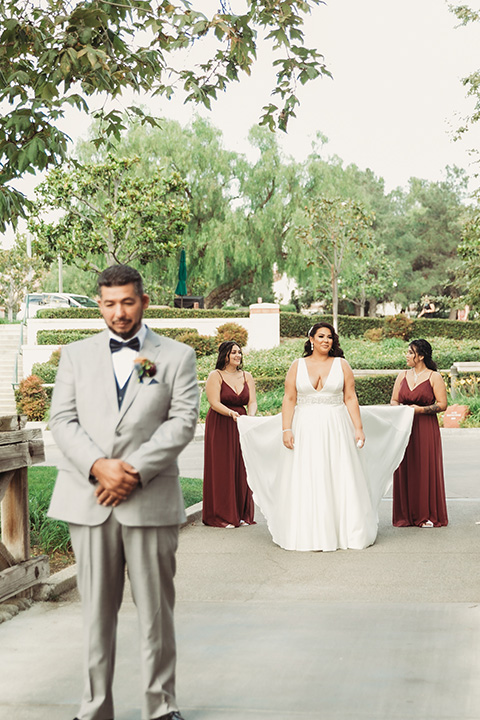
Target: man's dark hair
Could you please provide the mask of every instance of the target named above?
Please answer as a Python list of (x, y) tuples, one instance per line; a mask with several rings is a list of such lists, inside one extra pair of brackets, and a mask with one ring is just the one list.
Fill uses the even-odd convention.
[(142, 277), (137, 270), (130, 266), (122, 264), (118, 264), (106, 268), (99, 276), (97, 282), (99, 296), (101, 293), (101, 287), (116, 287), (126, 285), (132, 283), (134, 286), (136, 294), (141, 298), (144, 294)]

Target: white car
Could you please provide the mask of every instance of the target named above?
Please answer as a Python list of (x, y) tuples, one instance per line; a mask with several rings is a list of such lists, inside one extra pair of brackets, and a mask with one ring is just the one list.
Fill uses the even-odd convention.
[(98, 303), (93, 299), (83, 295), (64, 293), (31, 293), (26, 296), (25, 301), (21, 303), (21, 308), (17, 315), (17, 319), (21, 320), (34, 317), (39, 309), (61, 307), (98, 307)]

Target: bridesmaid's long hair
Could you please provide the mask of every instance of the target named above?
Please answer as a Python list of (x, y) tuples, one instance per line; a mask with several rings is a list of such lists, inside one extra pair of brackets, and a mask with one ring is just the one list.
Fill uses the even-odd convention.
[(430, 344), (427, 340), (423, 339), (418, 339), (411, 342), (408, 346), (419, 356), (423, 356), (423, 360), (427, 368), (436, 371), (437, 367), (436, 363), (432, 360), (432, 348)]
[(311, 340), (320, 328), (326, 328), (330, 331), (333, 340), (331, 348), (329, 352), (329, 356), (336, 357), (340, 357), (344, 358), (344, 353), (339, 344), (339, 337), (332, 325), (326, 322), (320, 322), (313, 325), (308, 332), (308, 338), (305, 343), (303, 357), (311, 356), (313, 352), (311, 345)]
[(239, 370), (243, 368), (243, 352), (241, 347), (239, 343), (235, 341), (225, 341), (220, 344), (218, 351), (218, 355), (216, 364), (215, 369), (224, 370), (229, 361), (230, 354), (233, 347), (235, 346), (239, 347), (240, 351), (242, 354), (242, 361), (238, 367)]

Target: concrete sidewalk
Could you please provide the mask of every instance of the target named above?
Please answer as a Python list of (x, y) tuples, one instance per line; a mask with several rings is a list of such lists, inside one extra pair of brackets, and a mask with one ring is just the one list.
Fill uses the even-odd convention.
[[(450, 525), (442, 529), (392, 528), (390, 498), (381, 503), (379, 538), (374, 546), (366, 550), (329, 553), (289, 553), (275, 546), (260, 515), (256, 526), (231, 530), (210, 529), (197, 523), (181, 530), (177, 579), (178, 699), (186, 720), (285, 720), (289, 718), (328, 720), (480, 720), (480, 524), (480, 430), (442, 431), (444, 446)], [(76, 713), (81, 689), (82, 632), (79, 601), (74, 591), (56, 603), (37, 603), (0, 627), (0, 720), (72, 720)], [(117, 720), (140, 720), (138, 652), (135, 609), (128, 590), (120, 615), (115, 692)], [(202, 442), (190, 445), (181, 463), (200, 470)]]

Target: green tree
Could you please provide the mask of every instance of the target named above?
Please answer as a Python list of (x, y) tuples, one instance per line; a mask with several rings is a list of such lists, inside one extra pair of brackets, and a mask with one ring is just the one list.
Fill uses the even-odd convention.
[[(480, 71), (478, 68), (462, 79), (462, 83), (467, 90), (467, 95), (473, 99), (474, 103), (474, 108), (472, 113), (465, 118), (464, 124), (457, 129), (457, 138), (465, 133), (476, 123), (480, 120)], [(455, 15), (462, 25), (466, 26), (471, 23), (476, 23), (480, 22), (480, 11), (472, 9), (468, 5), (464, 4), (459, 5), (455, 4), (450, 4), (449, 8)]]
[(15, 244), (7, 250), (0, 250), (0, 299), (7, 311), (8, 320), (12, 321), (26, 293), (32, 292), (45, 272), (45, 268), (38, 258), (29, 256), (27, 250), (27, 240), (23, 234), (16, 237)]
[(442, 298), (445, 305), (456, 302), (461, 279), (458, 272), (459, 259), (457, 251), (467, 210), (465, 205), (466, 187), (466, 177), (464, 172), (454, 168), (447, 168), (447, 177), (444, 181), (434, 182), (412, 178), (407, 191), (398, 190), (391, 194), (392, 210), (387, 227), (387, 232), (381, 237), (386, 246), (388, 256), (398, 267), (398, 284), (393, 298), (405, 306), (419, 302), (423, 296)]
[(375, 317), (378, 299), (388, 299), (392, 297), (392, 293), (396, 285), (396, 274), (392, 265), (386, 256), (384, 244), (380, 244), (376, 241), (366, 246), (360, 256), (356, 252), (351, 261), (345, 263), (339, 278), (340, 292), (342, 299), (352, 303), (355, 308), (355, 314), (364, 317), (367, 301), (369, 306), (369, 315)]
[(84, 295), (95, 298), (97, 294), (97, 285), (98, 275), (94, 270), (90, 271), (71, 265), (62, 265), (60, 270), (58, 261), (51, 264), (44, 278), (42, 278), (42, 290), (47, 293), (60, 292), (60, 274), (61, 276), (61, 285), (63, 292)]
[[(277, 72), (272, 101), (263, 106), (262, 123), (284, 130), (298, 103), (295, 93), (297, 82), (304, 83), (328, 72), (318, 51), (304, 46), (302, 28), (305, 17), (322, 0), (284, 0), (277, 2), (248, 0), (243, 13), (234, 14), (223, 1), (221, 11), (208, 16), (194, 9), (188, 0), (129, 0), (123, 3), (98, 0), (50, 0), (42, 4), (25, 0), (4, 0), (0, 5), (0, 102), (9, 106), (0, 118), (0, 231), (25, 213), (26, 199), (15, 187), (15, 180), (26, 172), (35, 173), (65, 159), (69, 137), (56, 126), (69, 106), (88, 113), (90, 97), (117, 98), (126, 90), (169, 97), (180, 91), (188, 101), (210, 107), (213, 99), (243, 73), (250, 74), (256, 55), (259, 31), (265, 33), (273, 48)], [(95, 115), (102, 120), (102, 133), (96, 138), (99, 143), (112, 136), (118, 138), (124, 126), (121, 113), (104, 105)], [(155, 120), (133, 104), (127, 111), (151, 123)], [(202, 49), (205, 45), (206, 58), (187, 51), (193, 47)]]
[[(304, 205), (314, 203), (317, 196), (335, 197), (357, 201), (372, 219), (371, 229), (375, 237), (375, 243), (359, 257), (347, 252), (339, 279), (341, 290), (339, 299), (353, 303), (356, 313), (363, 315), (368, 301), (369, 313), (375, 314), (377, 303), (391, 300), (396, 280), (396, 263), (386, 256), (386, 246), (389, 240), (389, 229), (393, 212), (391, 201), (385, 194), (384, 181), (376, 176), (370, 169), (360, 170), (354, 163), (346, 166), (338, 156), (329, 157), (326, 153), (328, 139), (319, 132), (315, 145), (303, 166)], [(310, 265), (304, 253), (293, 245), (288, 261), (289, 271), (303, 289), (304, 303), (309, 304), (320, 296), (328, 306), (332, 302), (331, 279), (325, 268)]]
[(465, 301), (477, 309), (480, 307), (480, 207), (478, 203), (469, 210), (469, 217), (465, 224), (462, 237), (462, 242), (459, 244), (458, 251), (463, 263), (462, 269), (464, 274), (465, 282)]
[[(177, 172), (162, 173), (160, 169), (150, 172), (148, 179), (139, 178), (135, 171), (140, 160), (136, 158), (118, 160), (109, 154), (105, 162), (70, 166), (51, 169), (45, 182), (37, 188), (38, 203), (28, 225), (36, 238), (34, 245), (35, 252), (49, 265), (60, 256), (65, 264), (73, 264), (83, 269), (99, 272), (106, 266), (115, 262), (122, 263), (138, 262), (144, 264), (169, 254), (178, 247), (189, 216), (188, 202), (185, 183)], [(45, 220), (45, 213), (60, 209), (64, 213), (58, 220)]]
[(343, 267), (356, 257), (360, 257), (367, 248), (372, 246), (371, 228), (373, 219), (365, 210), (362, 205), (351, 199), (320, 197), (306, 207), (306, 223), (297, 230), (296, 237), (301, 241), (307, 263), (310, 267), (321, 268), (329, 273), (332, 297), (333, 324), (336, 330), (338, 326), (339, 281)]

